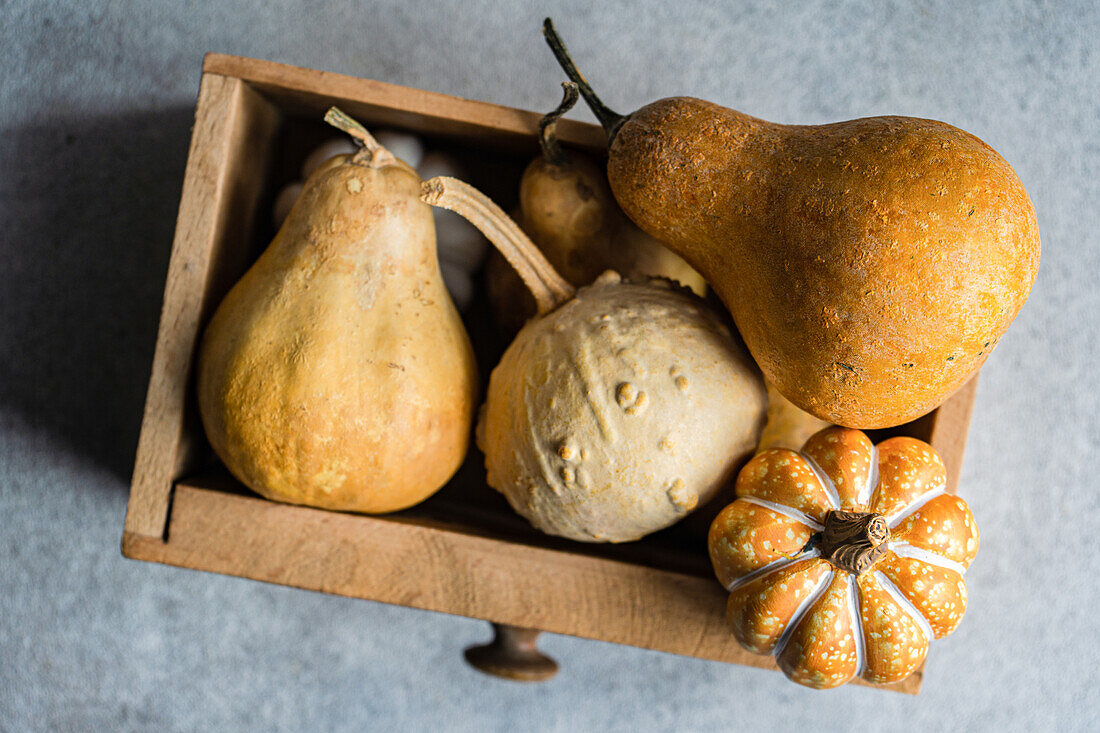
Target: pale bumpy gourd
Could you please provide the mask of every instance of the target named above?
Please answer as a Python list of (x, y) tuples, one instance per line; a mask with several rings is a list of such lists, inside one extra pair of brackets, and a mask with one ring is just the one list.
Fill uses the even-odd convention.
[(577, 291), (575, 298), (522, 329), (492, 374), (476, 437), (486, 457), (489, 485), (503, 492), (515, 509), (542, 531), (584, 541), (624, 541), (636, 539), (676, 522), (712, 496), (753, 448), (762, 425), (765, 398), (758, 373), (744, 350), (733, 341), (727, 329), (698, 298), (664, 281), (624, 282), (612, 271)]
[(573, 65), (549, 20), (543, 29), (557, 57), (609, 133), (608, 176), (611, 189), (626, 215), (697, 269), (729, 309), (748, 348), (770, 382), (800, 408), (830, 422), (860, 428), (888, 428), (915, 419), (939, 405), (983, 364), (1028, 297), (1040, 261), (1040, 240), (1034, 208), (1020, 180), (1006, 161), (980, 139), (943, 122), (898, 116), (867, 118), (825, 125), (773, 124), (700, 99), (676, 97), (655, 101), (627, 116), (616, 114), (601, 103)]
[(663, 279), (629, 283), (610, 271), (577, 292), (553, 270), (513, 222), (484, 197), (456, 180), (434, 179), (425, 183), (425, 200), (469, 216), (513, 264), (533, 292), (541, 313), (521, 330), (493, 372), (477, 429), (478, 445), (485, 454), (489, 485), (503, 493), (517, 512), (543, 531), (581, 541), (616, 542), (634, 540), (674, 523), (715, 494), (755, 446), (763, 424), (767, 398), (759, 371), (722, 322), (692, 293)]
[(832, 688), (859, 677), (874, 683), (895, 683), (909, 676), (924, 660), (931, 640), (949, 635), (963, 618), (967, 599), (964, 573), (977, 553), (980, 536), (969, 508), (964, 500), (947, 493), (945, 466), (930, 445), (909, 437), (894, 437), (874, 446), (861, 431), (831, 427), (814, 434), (800, 452), (784, 449), (763, 450), (742, 469), (736, 483), (737, 500), (724, 509), (712, 523), (708, 543), (716, 576), (730, 592), (726, 613), (736, 639), (749, 651), (775, 655), (780, 668), (792, 681), (814, 688)]
[(410, 506), (432, 494), (450, 478), (466, 454), (476, 395), (476, 369), (468, 337), (439, 276), (431, 209), (419, 200), (420, 179), (412, 169), (379, 146), (357, 123), (334, 111), (326, 118), (362, 140), (365, 147), (353, 156), (336, 156), (315, 169), (274, 241), (223, 300), (205, 332), (198, 358), (198, 400), (203, 423), (213, 448), (233, 474), (256, 492), (275, 500), (357, 512), (386, 512)]

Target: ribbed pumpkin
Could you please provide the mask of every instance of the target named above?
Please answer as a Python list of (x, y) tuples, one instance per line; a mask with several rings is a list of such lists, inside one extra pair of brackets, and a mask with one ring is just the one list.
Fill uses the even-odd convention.
[(888, 684), (907, 678), (924, 660), (930, 640), (951, 634), (964, 614), (967, 597), (963, 574), (977, 553), (979, 536), (971, 511), (962, 499), (947, 493), (944, 462), (927, 443), (908, 437), (894, 437), (874, 446), (862, 431), (832, 426), (813, 435), (799, 452), (777, 448), (760, 452), (741, 470), (736, 483), (736, 499), (715, 518), (708, 537), (710, 555), (717, 577), (730, 592), (726, 615), (739, 642), (751, 652), (776, 655), (778, 665), (793, 682), (819, 689), (836, 687), (858, 676), (873, 683)]

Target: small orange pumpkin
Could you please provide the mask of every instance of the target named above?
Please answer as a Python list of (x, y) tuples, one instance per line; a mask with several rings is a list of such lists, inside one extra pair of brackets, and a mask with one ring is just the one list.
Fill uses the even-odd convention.
[(836, 687), (858, 677), (884, 685), (905, 679), (924, 661), (930, 640), (951, 634), (964, 614), (967, 596), (963, 574), (977, 553), (979, 536), (971, 511), (963, 500), (946, 492), (946, 471), (941, 459), (927, 443), (908, 437), (894, 437), (874, 446), (862, 431), (832, 426), (811, 436), (800, 453), (782, 448), (761, 451), (741, 470), (736, 483), (736, 500), (715, 517), (707, 543), (717, 577), (730, 592), (726, 615), (740, 644), (752, 652), (775, 655), (779, 667), (793, 682), (819, 689)]

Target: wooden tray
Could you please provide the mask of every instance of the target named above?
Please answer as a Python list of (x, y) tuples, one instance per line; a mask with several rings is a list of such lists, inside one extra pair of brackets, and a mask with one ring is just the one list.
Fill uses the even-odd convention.
[[(121, 548), (127, 557), (424, 609), (709, 659), (774, 669), (774, 660), (743, 651), (723, 620), (726, 593), (713, 576), (703, 541), (681, 525), (627, 545), (595, 546), (551, 538), (534, 531), (485, 485), (480, 455), (475, 449), (452, 483), (419, 507), (387, 516), (361, 516), (273, 503), (248, 492), (219, 465), (203, 436), (194, 401), (191, 366), (202, 327), (225, 293), (273, 236), (269, 213), (274, 191), (293, 178), (307, 149), (335, 133), (319, 122), (326, 108), (336, 103), (369, 126), (407, 129), (463, 158), (474, 181), (507, 209), (514, 202), (521, 169), (535, 153), (539, 114), (377, 82), (250, 59), (213, 54), (206, 56)], [(957, 483), (976, 386), (974, 379), (931, 415), (892, 431), (928, 440), (945, 460), (952, 491)], [(485, 312), (476, 308), (466, 318), (486, 375), (503, 345), (495, 340)], [(604, 133), (594, 126), (565, 119), (557, 128), (563, 143), (602, 155)], [(916, 694), (921, 684), (922, 670), (890, 689)]]

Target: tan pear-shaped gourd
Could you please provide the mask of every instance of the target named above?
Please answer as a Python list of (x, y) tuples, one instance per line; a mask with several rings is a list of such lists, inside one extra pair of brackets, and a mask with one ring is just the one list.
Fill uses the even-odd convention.
[[(681, 257), (641, 230), (625, 216), (613, 197), (604, 172), (591, 158), (561, 145), (554, 134), (557, 120), (574, 105), (578, 97), (577, 84), (565, 81), (563, 102), (540, 121), (541, 154), (530, 162), (521, 179), (517, 221), (557, 272), (574, 286), (588, 285), (606, 270), (614, 270), (625, 278), (666, 277), (689, 288), (699, 295), (705, 295), (706, 283)], [(487, 266), (488, 293), (498, 322), (512, 335), (536, 312), (533, 298), (516, 273), (499, 253), (493, 252)]]
[(540, 312), (522, 328), (493, 371), (477, 430), (478, 446), (484, 451), (488, 485), (503, 493), (515, 510), (544, 532), (587, 542), (632, 541), (680, 520), (715, 495), (754, 449), (763, 425), (767, 399), (760, 372), (720, 318), (697, 295), (664, 279), (625, 280), (612, 270), (576, 291), (552, 268), (531, 241), (487, 198), (461, 181), (437, 177), (424, 183), (424, 200), (467, 216), (495, 244), (531, 290)]
[(326, 119), (364, 141), (364, 148), (353, 156), (338, 156), (314, 172), (273, 242), (224, 299), (205, 332), (198, 360), (198, 394), (201, 417), (213, 448), (233, 474), (256, 492), (278, 501), (358, 512), (385, 512), (407, 507), (429, 497), (451, 477), (466, 455), (476, 395), (476, 367), (467, 334), (440, 278), (431, 208), (419, 200), (420, 179), (412, 169), (379, 146), (362, 127), (334, 109)]
[(825, 125), (784, 125), (767, 122), (697, 98), (675, 97), (652, 103), (625, 117), (603, 105), (576, 70), (548, 19), (543, 28), (551, 47), (609, 133), (608, 177), (613, 193), (627, 216), (694, 266), (723, 300), (765, 376), (798, 407), (835, 424), (865, 428), (894, 426), (933, 410), (981, 366), (1027, 298), (1039, 265), (1040, 241), (1033, 205), (1015, 172), (994, 150), (974, 136), (942, 122), (904, 117), (875, 117)]

